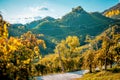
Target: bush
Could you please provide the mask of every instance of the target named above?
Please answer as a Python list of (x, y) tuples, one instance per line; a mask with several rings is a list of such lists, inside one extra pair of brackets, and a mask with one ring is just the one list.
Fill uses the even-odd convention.
[(113, 73), (119, 73), (120, 72), (120, 68), (116, 67), (106, 70), (109, 71)]
[(119, 73), (120, 72), (120, 68), (113, 68), (112, 72), (115, 73)]

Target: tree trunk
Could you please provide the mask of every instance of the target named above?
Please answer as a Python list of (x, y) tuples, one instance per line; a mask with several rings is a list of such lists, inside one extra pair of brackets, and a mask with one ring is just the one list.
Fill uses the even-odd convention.
[(38, 69), (38, 74), (37, 74), (39, 77), (40, 72)]
[(110, 61), (110, 68), (112, 68), (112, 61)]
[(110, 68), (112, 68), (112, 64), (110, 64)]
[(59, 58), (61, 65), (62, 72), (64, 72), (64, 67), (60, 54), (60, 52), (58, 50)]
[(89, 68), (89, 72), (92, 73), (92, 65), (90, 63)]
[(14, 80), (18, 79), (17, 78), (17, 71), (15, 71), (14, 74)]
[(109, 48), (106, 49), (105, 58), (105, 70), (107, 70), (107, 56), (109, 49)]
[(107, 70), (107, 57), (105, 60), (105, 70)]
[[(17, 62), (16, 53), (14, 56), (14, 66), (17, 67)], [(17, 76), (17, 71), (15, 67), (14, 78), (14, 80), (16, 80)]]
[(112, 66), (114, 59), (113, 61), (114, 58), (112, 54), (110, 56), (111, 61), (110, 59), (110, 68), (112, 68)]

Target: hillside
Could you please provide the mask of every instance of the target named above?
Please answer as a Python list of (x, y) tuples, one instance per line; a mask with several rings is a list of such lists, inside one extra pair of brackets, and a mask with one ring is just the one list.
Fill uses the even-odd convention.
[(104, 11), (103, 14), (104, 15), (107, 17), (113, 18), (116, 19), (120, 19), (120, 3), (119, 3), (114, 6)]
[(77, 7), (72, 9), (72, 11), (66, 14), (66, 15), (59, 19), (55, 19), (51, 17), (47, 17), (43, 19), (36, 21), (34, 21), (30, 23), (23, 25), (21, 26), (23, 27), (15, 27), (19, 25), (17, 24), (13, 24), (9, 30), (10, 34), (10, 36), (19, 36), (25, 32), (29, 31), (27, 30), (31, 31), (36, 34), (44, 34), (44, 36), (43, 38), (48, 42), (47, 47), (49, 50), (45, 53), (52, 52), (53, 52), (54, 46), (53, 44), (60, 41), (60, 40), (64, 39), (68, 36), (71, 35), (71, 36), (75, 35), (79, 37), (81, 37), (82, 35), (81, 41), (81, 45), (85, 44), (84, 39), (85, 41), (85, 37), (88, 33), (88, 35), (95, 36), (99, 34), (108, 28), (110, 27), (108, 26), (114, 24), (115, 20), (108, 18), (102, 15), (101, 13), (97, 12), (89, 13), (84, 10), (81, 6), (79, 6)]

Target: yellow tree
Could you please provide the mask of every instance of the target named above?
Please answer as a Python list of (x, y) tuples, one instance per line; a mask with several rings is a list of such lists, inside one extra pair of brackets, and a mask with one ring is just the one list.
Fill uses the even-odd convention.
[(4, 77), (8, 74), (3, 75), (3, 73), (7, 73), (7, 67), (8, 63), (7, 65), (9, 58), (6, 57), (9, 57), (10, 53), (9, 55), (7, 50), (8, 50), (7, 42), (8, 44), (8, 38), (7, 40), (8, 36), (8, 29), (7, 31), (8, 24), (5, 20), (4, 22), (2, 15), (0, 15), (0, 62), (1, 60), (0, 67), (0, 78), (1, 76)]
[(40, 52), (39, 45), (40, 45), (44, 48), (46, 48), (46, 44), (45, 44), (44, 40), (39, 39), (38, 40), (34, 34), (31, 33), (33, 32), (28, 31), (28, 32), (23, 34), (22, 36), (21, 34), (21, 38), (19, 39), (21, 39), (21, 43), (25, 46), (25, 50), (26, 49), (29, 51), (34, 51), (30, 53), (25, 56), (29, 55), (29, 58), (25, 60), (27, 61), (24, 61), (24, 63), (29, 64), (29, 70), (31, 74), (32, 72), (32, 63), (38, 62), (39, 61), (41, 56), (39, 55), (41, 55)]
[(95, 53), (94, 55), (94, 50), (89, 50), (91, 49), (87, 50), (84, 54), (83, 52), (83, 65), (85, 68), (89, 68), (89, 72), (92, 73), (93, 72), (92, 69), (94, 65), (94, 59)]
[(111, 46), (109, 52), (110, 50), (111, 55), (112, 55), (114, 56), (110, 58), (112, 59), (119, 64), (120, 62), (120, 36), (119, 29), (120, 31), (120, 26), (115, 25), (115, 26), (112, 27), (112, 32), (111, 33), (112, 37), (112, 41), (113, 45)]
[[(40, 51), (39, 47), (40, 45), (44, 47), (45, 49), (46, 47), (44, 40), (38, 39), (37, 39), (35, 35), (30, 32), (28, 32), (24, 34), (19, 38), (16, 38), (12, 37), (8, 38), (8, 28), (7, 30), (8, 23), (4, 21), (3, 20), (1, 15), (0, 17), (0, 77), (7, 79), (5, 80), (10, 79), (15, 79), (15, 80), (19, 78), (20, 79), (22, 80), (25, 79), (27, 80), (29, 76), (30, 76), (32, 75), (28, 74), (31, 69), (31, 65), (34, 64), (34, 63), (39, 61), (40, 55)], [(29, 65), (27, 69), (27, 67), (26, 65)], [(19, 77), (22, 76), (24, 77)], [(29, 71), (28, 69), (29, 68)]]
[(8, 29), (7, 29), (10, 24), (3, 20), (3, 18), (1, 14), (0, 16), (0, 37), (7, 38), (8, 38)]
[(68, 50), (66, 46), (65, 40), (62, 40), (61, 43), (57, 44), (57, 47), (56, 45), (54, 52), (55, 50), (55, 54), (56, 52), (59, 56), (59, 59), (61, 66), (62, 71), (64, 72), (64, 70), (65, 72), (64, 67), (61, 55), (64, 54), (65, 54), (69, 51), (66, 50)]
[(116, 54), (117, 52), (115, 50), (116, 45), (117, 45), (120, 38), (120, 37), (115, 36), (120, 34), (116, 31), (120, 29), (118, 29), (119, 27), (118, 26), (114, 26), (108, 30), (103, 34), (102, 35), (100, 40), (102, 41), (101, 46), (101, 48), (97, 51), (96, 56), (96, 61), (100, 62), (100, 64), (102, 67), (104, 63), (105, 67), (105, 71), (107, 69), (107, 65), (110, 64), (111, 69), (112, 67), (113, 62), (114, 64), (115, 59), (115, 55), (118, 55)]
[[(57, 44), (56, 48), (55, 48), (55, 53), (58, 53), (59, 54), (59, 59), (61, 61), (61, 67), (64, 72), (64, 67), (65, 65), (63, 65), (63, 60), (62, 60), (62, 57), (66, 58), (67, 60), (68, 58), (72, 58), (75, 52), (78, 52), (78, 48), (80, 46), (79, 38), (77, 36), (68, 36), (66, 39), (66, 40), (62, 40), (60, 43)], [(74, 65), (74, 62), (73, 65)], [(61, 57), (61, 56), (63, 56)], [(79, 51), (80, 52), (80, 51)]]
[(76, 49), (77, 51), (77, 49), (80, 45), (79, 38), (76, 36), (68, 36), (66, 39), (66, 43), (68, 47), (70, 52), (70, 54), (71, 58), (73, 54), (74, 56), (73, 52), (74, 53)]

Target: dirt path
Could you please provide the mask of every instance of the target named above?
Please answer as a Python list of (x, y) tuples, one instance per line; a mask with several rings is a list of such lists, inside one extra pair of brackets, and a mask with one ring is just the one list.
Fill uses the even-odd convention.
[(49, 75), (44, 76), (36, 77), (36, 80), (71, 80), (75, 78), (79, 78), (83, 76), (82, 75), (88, 72), (88, 70), (80, 70), (82, 71), (78, 71), (65, 73), (61, 74), (63, 73), (59, 74), (55, 74)]

